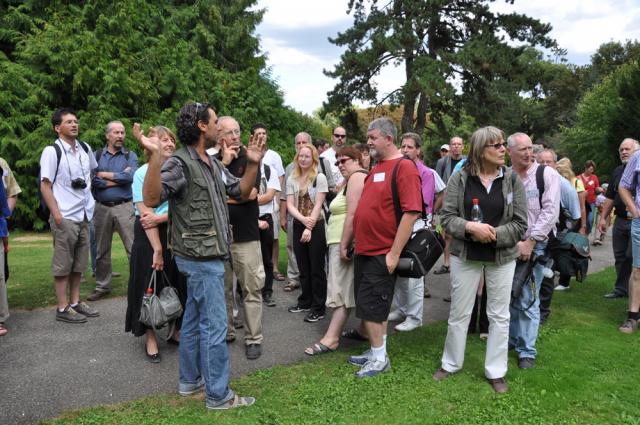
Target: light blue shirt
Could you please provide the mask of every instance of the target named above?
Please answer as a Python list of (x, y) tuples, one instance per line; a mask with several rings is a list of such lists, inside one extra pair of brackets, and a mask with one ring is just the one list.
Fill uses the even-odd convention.
[[(142, 188), (147, 170), (149, 164), (144, 164), (136, 170), (133, 180), (132, 189), (132, 198), (134, 205), (135, 215), (139, 216), (140, 214), (135, 204), (139, 202), (143, 202)], [(168, 201), (165, 201), (157, 207), (153, 209), (154, 213), (158, 215), (168, 213)]]
[(579, 198), (577, 192), (569, 180), (564, 177), (560, 179), (561, 185), (561, 204), (564, 208), (568, 210), (573, 220), (581, 219), (581, 210)]

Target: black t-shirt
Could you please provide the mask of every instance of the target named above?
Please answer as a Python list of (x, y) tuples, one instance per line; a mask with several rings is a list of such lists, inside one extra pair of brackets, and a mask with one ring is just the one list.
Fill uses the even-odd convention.
[(454, 159), (450, 157), (451, 165), (451, 171), (453, 175), (453, 171), (456, 166), (463, 158), (461, 157), (458, 159)]
[[(622, 164), (615, 169), (612, 174), (612, 178), (605, 195), (607, 198), (613, 200), (613, 204), (615, 209), (615, 214), (620, 217), (626, 218), (627, 214), (626, 206), (620, 197), (618, 190), (618, 187), (626, 165)], [(635, 197), (635, 190), (632, 190), (632, 196)]]
[[(495, 179), (492, 185), (489, 194), (477, 176), (469, 176), (466, 183), (464, 198), (464, 216), (466, 220), (470, 220), (473, 203), (473, 198), (478, 198), (478, 204), (482, 212), (483, 218), (483, 223), (489, 224), (494, 227), (498, 226), (503, 215), (504, 205), (504, 197), (502, 191), (503, 177)], [(495, 242), (489, 243), (482, 243), (471, 240), (466, 242), (467, 246), (467, 260), (494, 262), (496, 245)]]
[[(232, 227), (233, 237), (233, 242), (244, 242), (260, 240), (259, 228), (258, 227), (259, 208), (257, 199), (241, 204), (234, 205), (228, 204), (229, 209), (230, 223)], [(231, 174), (239, 178), (243, 176), (247, 165), (246, 150), (242, 145), (238, 157), (231, 162), (227, 168)], [(255, 188), (259, 189), (261, 174), (258, 169)]]

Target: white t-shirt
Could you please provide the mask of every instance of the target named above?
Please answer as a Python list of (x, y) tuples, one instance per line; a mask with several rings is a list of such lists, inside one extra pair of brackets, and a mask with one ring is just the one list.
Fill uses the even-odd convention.
[[(69, 144), (58, 139), (54, 143), (61, 147), (61, 158), (58, 166), (56, 151), (53, 146), (48, 146), (43, 150), (40, 160), (41, 181), (45, 179), (53, 183), (52, 190), (62, 217), (75, 222), (83, 222), (86, 216), (88, 221), (92, 220), (95, 202), (91, 192), (91, 171), (95, 170), (98, 166), (91, 148), (86, 152), (76, 139), (75, 144), (75, 154)], [(74, 189), (71, 185), (71, 181), (78, 178), (83, 179), (87, 186), (83, 189)]]
[(431, 170), (433, 174), (435, 179), (434, 184), (435, 182), (435, 193), (437, 194), (444, 190), (446, 187), (446, 185), (440, 176), (434, 169), (429, 169)]
[(331, 147), (320, 154), (320, 158), (327, 159), (330, 165), (333, 179), (336, 185), (340, 185), (343, 181), (343, 177), (338, 168), (335, 164), (337, 160), (336, 151)]
[(275, 173), (278, 178), (285, 174), (285, 170), (283, 166), (282, 160), (280, 155), (276, 152), (269, 148), (263, 157), (263, 163), (264, 163), (270, 166), (274, 169)]
[[(275, 189), (276, 193), (273, 198), (271, 202), (263, 205), (259, 205), (259, 215), (262, 216), (266, 214), (272, 214), (274, 210), (274, 203), (280, 198), (276, 195), (281, 189), (278, 177), (276, 171), (270, 166), (262, 161), (261, 166), (261, 174), (260, 187), (259, 194), (261, 195), (267, 192), (268, 189)], [(268, 181), (266, 178), (265, 168), (270, 168), (270, 175)]]

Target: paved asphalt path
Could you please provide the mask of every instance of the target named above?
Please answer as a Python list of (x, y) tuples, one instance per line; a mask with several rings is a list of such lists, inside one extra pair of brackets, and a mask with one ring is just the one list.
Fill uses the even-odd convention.
[[(55, 321), (53, 307), (31, 311), (12, 311), (8, 322), (9, 334), (0, 340), (0, 424), (15, 424), (34, 423), (57, 416), (64, 411), (137, 399), (150, 394), (176, 392), (178, 383), (177, 346), (160, 345), (162, 363), (152, 364), (146, 361), (144, 351), (144, 338), (136, 338), (123, 331), (127, 298), (113, 298), (93, 303), (102, 315), (83, 324), (75, 325)], [(243, 330), (238, 330), (238, 339), (230, 345), (231, 370), (233, 378), (275, 365), (296, 363), (308, 359), (302, 350), (321, 337), (329, 322), (330, 316), (315, 324), (303, 322), (303, 315), (288, 313), (286, 307), (295, 303), (298, 292), (288, 293), (282, 291), (282, 282), (274, 282), (274, 293), (277, 307), (263, 307), (263, 354), (258, 360), (250, 361), (244, 356)], [(449, 275), (436, 276), (429, 274), (427, 280), (432, 297), (425, 300), (425, 324), (448, 319), (449, 304), (442, 300), (449, 293)], [(609, 235), (603, 246), (592, 248), (591, 273), (613, 264), (613, 259)], [(359, 342), (341, 340), (342, 347), (355, 347)], [(352, 317), (348, 325), (353, 327), (357, 322)]]

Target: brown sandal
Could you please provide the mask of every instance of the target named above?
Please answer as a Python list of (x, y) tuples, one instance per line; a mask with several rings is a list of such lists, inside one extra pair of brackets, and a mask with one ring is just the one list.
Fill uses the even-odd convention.
[(291, 292), (300, 287), (300, 285), (295, 283), (289, 283), (283, 287), (283, 290), (286, 292)]

